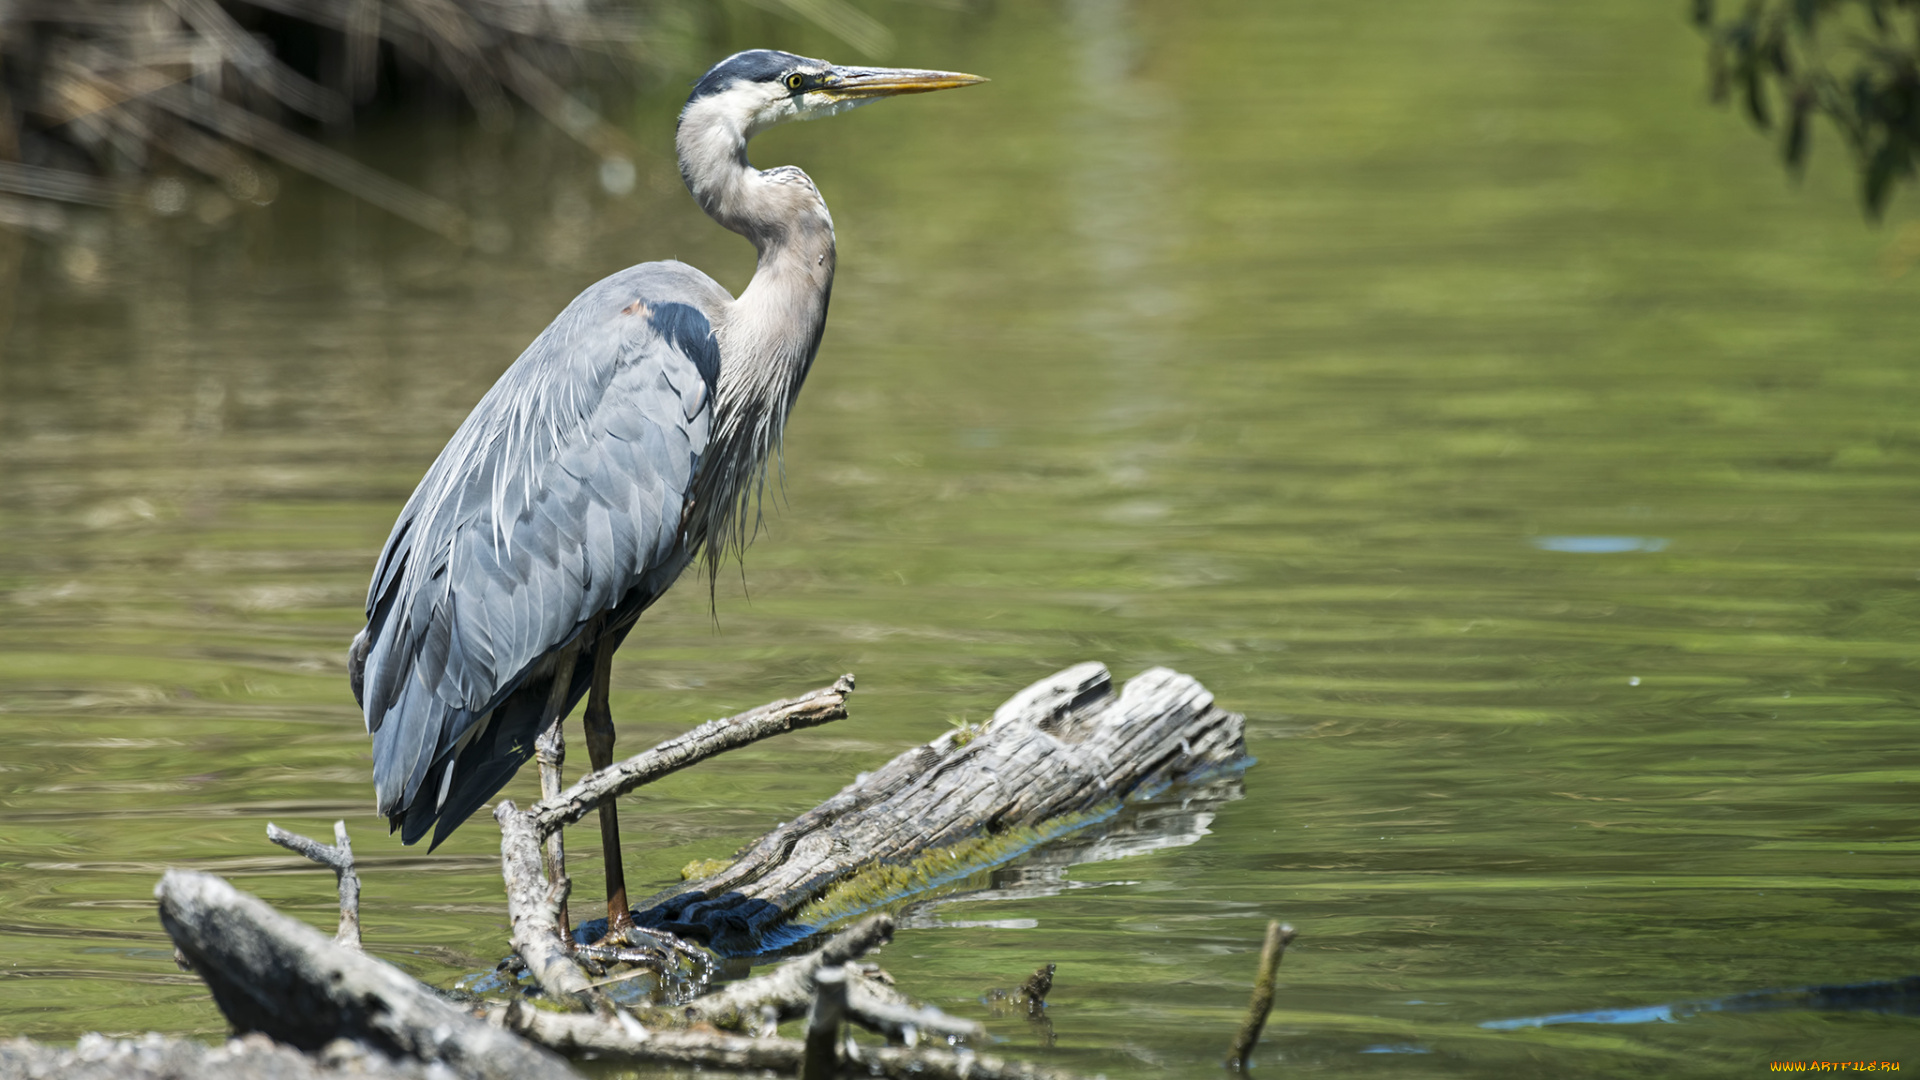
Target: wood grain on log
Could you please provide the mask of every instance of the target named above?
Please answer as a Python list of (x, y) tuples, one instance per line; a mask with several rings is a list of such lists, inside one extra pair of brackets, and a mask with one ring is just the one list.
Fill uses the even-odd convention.
[(340, 945), (309, 925), (283, 915), (217, 877), (173, 869), (156, 886), (162, 925), (208, 986), (223, 1013), (240, 1032), (258, 1032), (302, 1049), (316, 1051), (338, 1037), (358, 1041), (386, 1055), (441, 1063), (458, 1076), (487, 1080), (561, 1080), (578, 1076), (561, 1059), (465, 1013), (392, 965)]
[[(925, 888), (939, 871), (915, 864), (963, 843), (1008, 839), (1014, 850), (973, 852), (988, 866), (1046, 837), (1022, 834), (1115, 806), (1128, 797), (1244, 757), (1244, 717), (1215, 708), (1211, 693), (1190, 677), (1157, 667), (1131, 679), (1117, 695), (1105, 666), (1086, 662), (1036, 683), (1007, 701), (984, 725), (950, 732), (861, 777), (826, 802), (766, 835), (723, 871), (658, 895), (635, 910), (638, 922), (706, 940), (721, 954), (753, 954), (801, 938), (815, 928)], [(877, 879), (863, 887), (861, 874)]]

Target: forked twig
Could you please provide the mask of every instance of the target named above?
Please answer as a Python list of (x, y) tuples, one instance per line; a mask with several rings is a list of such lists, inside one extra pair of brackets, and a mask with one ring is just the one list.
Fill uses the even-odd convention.
[(267, 826), (267, 836), (272, 842), (334, 870), (337, 878), (340, 910), (339, 924), (335, 939), (339, 944), (357, 950), (362, 948), (359, 914), (360, 884), (355, 868), (350, 842), (344, 820), (335, 822), (335, 845), (325, 845), (308, 837), (282, 829), (270, 822)]

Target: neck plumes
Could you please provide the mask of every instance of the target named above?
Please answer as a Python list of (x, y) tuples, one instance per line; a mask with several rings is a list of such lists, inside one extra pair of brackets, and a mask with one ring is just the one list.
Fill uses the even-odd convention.
[(759, 255), (753, 280), (728, 309), (716, 329), (721, 360), (712, 438), (695, 482), (694, 539), (703, 543), (710, 573), (715, 572), (728, 550), (742, 550), (757, 530), (768, 462), (780, 449), (785, 423), (818, 347), (827, 311), (835, 265), (834, 233), (830, 215), (812, 180), (794, 166), (758, 171), (746, 161), (747, 130), (693, 115), (697, 102), (683, 116), (677, 143), (682, 175), (694, 197), (714, 220), (752, 241)]

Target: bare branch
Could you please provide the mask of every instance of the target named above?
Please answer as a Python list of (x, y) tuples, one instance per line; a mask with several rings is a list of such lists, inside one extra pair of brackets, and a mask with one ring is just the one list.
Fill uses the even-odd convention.
[(917, 1004), (885, 982), (856, 967), (849, 966), (847, 1018), (853, 1023), (911, 1047), (922, 1037), (965, 1040), (977, 1042), (985, 1038), (985, 1029), (977, 1022), (954, 1016), (936, 1008)]
[(802, 1080), (831, 1080), (838, 1071), (840, 1042), (847, 1004), (847, 975), (844, 966), (820, 967), (813, 974), (814, 992), (807, 1023), (803, 1059), (800, 1074)]
[(1228, 1064), (1236, 1069), (1245, 1070), (1271, 1009), (1277, 972), (1286, 948), (1296, 935), (1293, 928), (1276, 920), (1269, 923), (1264, 942), (1257, 979), (1247, 1014), (1229, 1054)]
[(501, 71), (508, 86), (547, 120), (605, 160), (623, 160), (630, 163), (639, 157), (638, 150), (626, 134), (605, 121), (600, 115), (509, 45), (501, 50)]
[(847, 1016), (851, 1021), (894, 1040), (910, 1043), (919, 1036), (975, 1040), (984, 1039), (985, 1031), (978, 1023), (916, 1004), (884, 982), (859, 970), (853, 962), (891, 939), (895, 920), (883, 913), (866, 919), (828, 941), (822, 948), (775, 967), (771, 972), (739, 981), (677, 1009), (675, 1015), (689, 1022), (711, 1024), (722, 1029), (751, 1030), (763, 1009), (771, 1009), (777, 1021), (805, 1016), (812, 1000), (814, 974), (825, 967), (845, 967), (849, 970)]
[(0, 191), (46, 199), (90, 205), (109, 206), (117, 204), (124, 196), (124, 189), (119, 185), (84, 174), (66, 170), (9, 162), (0, 162)]
[(558, 921), (558, 905), (564, 900), (565, 880), (550, 886), (542, 867), (539, 835), (532, 813), (519, 811), (511, 800), (502, 800), (493, 813), (501, 828), (502, 871), (507, 890), (512, 944), (539, 986), (558, 1003), (611, 1009), (603, 994), (593, 988), (584, 971), (576, 964)]
[(362, 949), (359, 915), (360, 885), (344, 820), (335, 822), (336, 845), (323, 845), (307, 837), (282, 829), (269, 821), (266, 835), (273, 842), (334, 870), (336, 874), (340, 909), (339, 924), (335, 939), (340, 944), (356, 950)]
[(710, 721), (689, 732), (606, 769), (589, 774), (554, 798), (542, 800), (527, 812), (536, 816), (541, 839), (564, 827), (577, 823), (603, 803), (707, 758), (768, 737), (845, 718), (845, 701), (854, 689), (854, 677), (848, 673), (831, 685), (797, 698), (774, 702), (729, 718)]
[(412, 13), (426, 29), (435, 53), (480, 116), (484, 125), (497, 128), (510, 121), (511, 109), (497, 80), (489, 68), (479, 41), (479, 28), (466, 11), (447, 0), (400, 0), (400, 6)]
[(768, 973), (732, 983), (719, 991), (689, 1003), (680, 1012), (688, 1022), (711, 1024), (722, 1029), (747, 1029), (763, 1005), (772, 1005), (786, 1019), (803, 1015), (811, 999), (814, 973), (823, 967), (846, 965), (892, 939), (895, 925), (892, 915), (880, 914), (865, 919), (830, 940), (822, 948), (783, 963)]

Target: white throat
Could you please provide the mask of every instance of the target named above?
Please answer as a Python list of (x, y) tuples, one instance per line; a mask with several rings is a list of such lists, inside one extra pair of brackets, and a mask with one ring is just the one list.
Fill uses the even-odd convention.
[(747, 84), (691, 102), (683, 114), (676, 141), (683, 178), (697, 201), (719, 224), (750, 239), (759, 255), (753, 279), (726, 311), (716, 330), (721, 360), (714, 439), (695, 491), (695, 523), (712, 573), (730, 549), (738, 554), (757, 532), (768, 461), (779, 453), (786, 421), (817, 350), (825, 322), (836, 260), (832, 218), (814, 183), (800, 169), (789, 166), (760, 171), (747, 162), (746, 145), (752, 134), (783, 119), (762, 86)]

